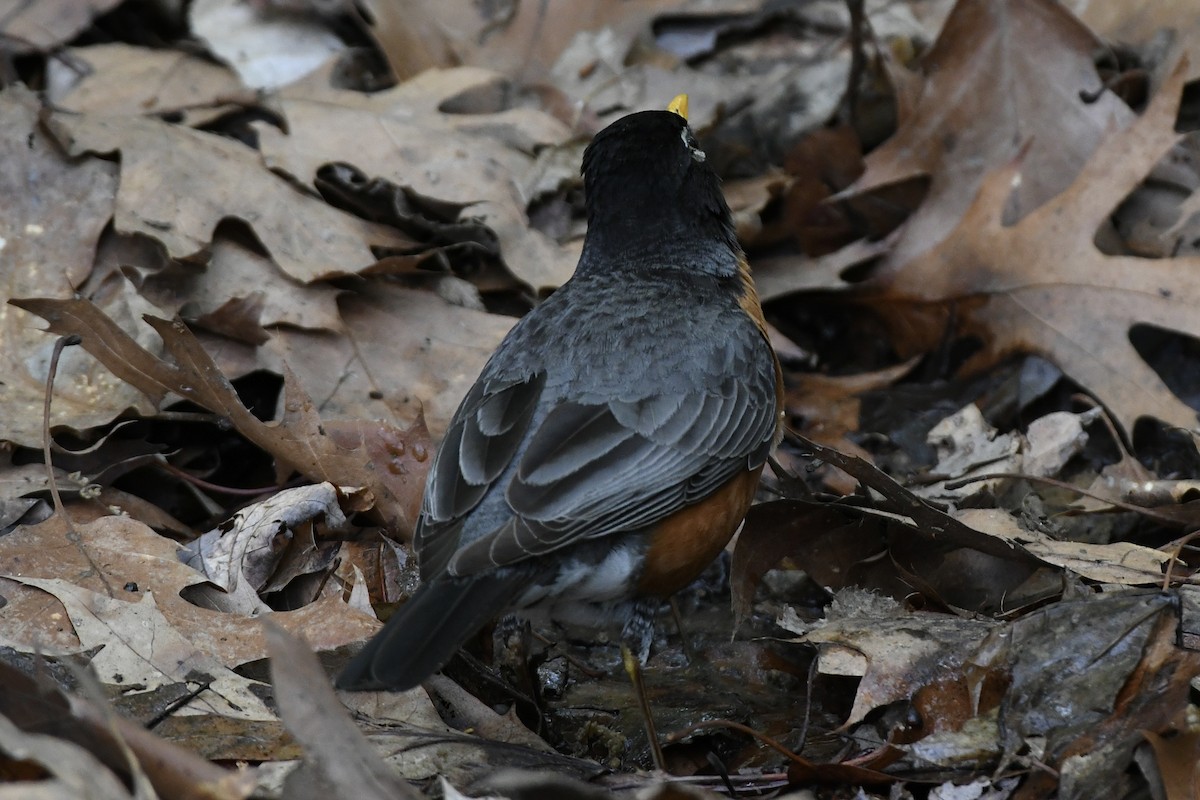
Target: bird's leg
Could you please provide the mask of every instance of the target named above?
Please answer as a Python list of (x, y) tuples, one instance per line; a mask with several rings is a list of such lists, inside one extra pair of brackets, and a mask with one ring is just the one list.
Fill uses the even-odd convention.
[(529, 646), (530, 626), (525, 618), (515, 614), (506, 614), (497, 621), (492, 634), (493, 656), (497, 666), (523, 665), (527, 663)]
[(540, 697), (540, 686), (536, 676), (536, 668), (533, 663), (531, 626), (527, 618), (514, 614), (507, 614), (498, 621), (493, 631), (493, 661), (495, 666), (506, 681), (510, 681), (520, 691), (532, 698), (539, 716), (542, 711)]
[(654, 635), (654, 621), (653, 616), (658, 606), (657, 600), (652, 605), (645, 601), (638, 601), (622, 632), (622, 656), (624, 667), (632, 683), (642, 715), (654, 765), (657, 770), (666, 773), (666, 762), (653, 719), (652, 710), (647, 696), (641, 667), (648, 659)]
[(682, 614), (676, 596), (673, 595), (670, 600), (670, 606), (674, 622), (680, 636), (681, 649), (688, 666), (693, 662), (693, 655), (686, 629), (684, 626)]

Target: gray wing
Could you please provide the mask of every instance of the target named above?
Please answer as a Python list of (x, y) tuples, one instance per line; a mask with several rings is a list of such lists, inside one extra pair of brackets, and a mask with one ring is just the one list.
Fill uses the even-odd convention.
[(479, 379), (464, 399), (452, 420), (428, 474), (421, 515), (416, 526), (414, 545), (419, 556), (422, 579), (427, 580), (443, 572), (458, 548), (463, 523), (505, 471), (525, 442), (545, 384), (543, 373), (524, 381), (500, 381)]
[[(538, 414), (545, 380), (476, 386), (461, 407), (432, 468), (418, 541), (423, 574), (469, 575), (511, 564), (591, 538), (647, 527), (701, 499), (744, 470), (762, 464), (771, 449), (777, 424), (775, 360), (762, 336), (755, 329), (718, 345), (703, 369), (710, 373), (691, 383), (697, 387), (669, 394), (646, 389), (645, 396), (598, 405), (564, 401)], [(461, 522), (491, 489), (503, 491), (511, 516), (498, 521), (495, 528), (460, 547)], [(508, 486), (494, 485), (503, 474)], [(534, 430), (528, 427), (534, 418), (541, 420)], [(516, 470), (507, 469), (516, 456)]]

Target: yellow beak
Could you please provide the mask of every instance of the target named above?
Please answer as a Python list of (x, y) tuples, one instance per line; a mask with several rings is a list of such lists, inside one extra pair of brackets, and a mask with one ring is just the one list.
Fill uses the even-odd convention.
[(669, 103), (666, 110), (677, 114), (685, 120), (688, 120), (688, 94), (679, 94)]

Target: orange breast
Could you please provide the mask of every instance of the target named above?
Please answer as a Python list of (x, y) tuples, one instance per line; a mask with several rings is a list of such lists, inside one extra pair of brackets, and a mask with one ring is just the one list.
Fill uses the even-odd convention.
[(666, 597), (681, 589), (697, 577), (716, 557), (729, 541), (752, 503), (762, 470), (761, 466), (733, 478), (707, 498), (672, 515), (652, 530), (644, 566), (638, 585), (638, 594)]

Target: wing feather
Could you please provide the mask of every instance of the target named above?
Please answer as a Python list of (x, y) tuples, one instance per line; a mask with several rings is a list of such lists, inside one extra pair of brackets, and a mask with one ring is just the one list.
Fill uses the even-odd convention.
[(423, 578), (430, 578), (443, 572), (459, 547), (463, 521), (482, 501), (520, 450), (525, 440), (545, 384), (545, 374), (540, 374), (523, 381), (477, 382), (459, 406), (431, 467), (425, 490), (422, 513), (419, 519), (414, 539)]
[(705, 360), (703, 369), (718, 371), (694, 382), (694, 388), (668, 394), (659, 387), (647, 387), (645, 396), (599, 404), (565, 401), (555, 404), (532, 432), (506, 487), (501, 487), (512, 515), (492, 531), (462, 546), (445, 566), (454, 575), (468, 575), (531, 558), (588, 539), (647, 527), (711, 493), (738, 473), (763, 463), (773, 442), (777, 422), (775, 361), (764, 339), (754, 330), (753, 335), (718, 344)]

